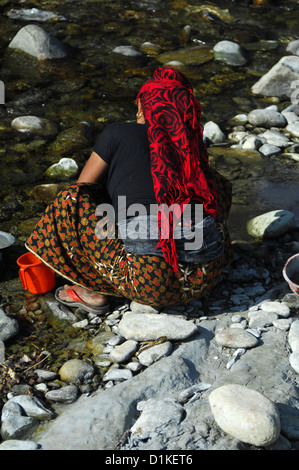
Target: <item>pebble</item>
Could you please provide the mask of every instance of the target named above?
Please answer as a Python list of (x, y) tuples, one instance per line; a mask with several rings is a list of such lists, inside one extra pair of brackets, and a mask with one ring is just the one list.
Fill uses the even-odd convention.
[(61, 158), (58, 163), (55, 163), (48, 168), (45, 172), (45, 176), (49, 178), (55, 179), (59, 179), (72, 178), (76, 176), (78, 172), (78, 166), (75, 160), (71, 158)]
[(67, 385), (65, 386), (60, 388), (60, 389), (48, 391), (45, 395), (45, 399), (50, 401), (51, 402), (68, 404), (72, 403), (76, 401), (79, 393), (78, 387), (75, 385)]
[(104, 382), (113, 381), (117, 381), (117, 382), (130, 379), (133, 375), (131, 370), (129, 369), (122, 369), (112, 368), (104, 375), (103, 380)]
[(264, 109), (257, 109), (253, 110), (248, 113), (248, 119), (249, 123), (256, 127), (286, 127), (287, 123), (286, 119), (283, 114), (271, 109), (266, 108)]
[(246, 348), (244, 349), (255, 347), (258, 343), (257, 338), (242, 329), (236, 328), (230, 328), (219, 331), (215, 336), (215, 340), (218, 345), (231, 348)]
[(268, 312), (275, 312), (280, 316), (287, 318), (290, 314), (290, 309), (286, 304), (279, 302), (271, 302), (267, 301), (269, 302), (263, 302), (260, 307), (261, 309), (262, 310)]
[(46, 136), (52, 136), (57, 134), (58, 129), (55, 123), (47, 119), (35, 116), (30, 115), (28, 116), (20, 116), (15, 118), (11, 123), (11, 127), (16, 130), (22, 133), (27, 133), (38, 134)]
[(124, 362), (131, 358), (135, 353), (137, 349), (138, 345), (138, 342), (133, 340), (127, 340), (121, 344), (114, 347), (110, 353), (110, 358), (113, 362), (120, 363)]
[(28, 451), (32, 450), (36, 450), (40, 449), (41, 446), (33, 441), (27, 440), (9, 439), (5, 441), (3, 441), (0, 445), (0, 450), (8, 450), (12, 451), (19, 450), (24, 450)]
[(258, 392), (254, 390), (244, 386), (236, 384), (228, 384), (213, 390), (209, 396), (209, 401), (215, 420), (221, 429), (243, 442), (258, 446), (266, 447), (273, 443), (278, 438), (281, 429), (279, 412), (275, 404)]
[(76, 359), (71, 359), (63, 364), (58, 373), (62, 381), (69, 383), (73, 383), (82, 382), (87, 379), (91, 378), (94, 374), (94, 369), (93, 365), (82, 360)]
[(18, 321), (6, 315), (3, 309), (1, 307), (0, 309), (0, 341), (4, 342), (4, 343), (17, 334), (19, 330), (19, 326)]
[(256, 312), (250, 312), (249, 317), (250, 318), (249, 323), (249, 327), (252, 328), (262, 328), (273, 325), (273, 322), (278, 319), (278, 314), (274, 312), (268, 311), (266, 312), (258, 311)]
[(205, 139), (207, 139), (213, 143), (220, 143), (225, 141), (225, 135), (220, 128), (216, 123), (212, 121), (208, 121), (204, 126), (203, 135)]

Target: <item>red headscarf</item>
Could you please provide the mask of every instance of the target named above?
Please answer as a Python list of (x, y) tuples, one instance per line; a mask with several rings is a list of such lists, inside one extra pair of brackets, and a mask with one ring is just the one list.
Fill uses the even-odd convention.
[[(208, 177), (208, 155), (203, 140), (203, 132), (200, 124), (201, 112), (201, 107), (198, 101), (194, 96), (192, 87), (189, 81), (182, 73), (171, 67), (159, 67), (154, 73), (152, 78), (143, 85), (137, 97), (140, 100), (147, 128), (149, 142), (150, 146), (151, 170), (156, 199), (159, 206), (165, 204), (169, 207), (173, 204), (178, 205), (183, 211), (183, 204), (187, 204), (192, 200), (203, 204), (204, 210), (215, 218), (217, 214), (217, 191), (215, 185)], [(158, 215), (160, 241), (156, 248), (161, 247), (165, 259), (177, 272), (178, 266), (175, 244), (172, 234), (174, 220), (162, 211)], [(175, 214), (175, 220), (180, 219), (180, 214)], [(170, 229), (169, 236), (165, 238), (168, 228)]]

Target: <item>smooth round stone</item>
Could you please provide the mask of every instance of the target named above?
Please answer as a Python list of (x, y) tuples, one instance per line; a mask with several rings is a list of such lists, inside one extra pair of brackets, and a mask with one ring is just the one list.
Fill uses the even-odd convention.
[(174, 316), (163, 314), (154, 314), (126, 312), (123, 317), (118, 326), (119, 333), (127, 339), (133, 339), (136, 341), (156, 340), (161, 337), (166, 336), (168, 340), (181, 340), (189, 337), (198, 331), (197, 326), (193, 323), (183, 319), (178, 318)]
[(62, 366), (59, 371), (59, 375), (62, 381), (70, 383), (74, 383), (78, 381), (84, 381), (85, 378), (91, 378), (94, 373), (94, 367), (89, 363), (85, 361), (77, 359), (71, 359)]
[(236, 43), (226, 40), (224, 40), (219, 42), (215, 45), (213, 49), (216, 60), (219, 60), (225, 62), (230, 65), (235, 66), (240, 66), (245, 65), (247, 61), (243, 54), (241, 47)]
[(225, 138), (225, 134), (223, 133), (218, 125), (212, 121), (208, 121), (205, 125), (204, 127), (203, 136), (208, 139), (214, 143), (220, 143), (224, 142)]
[(275, 404), (258, 392), (238, 384), (228, 384), (214, 390), (209, 396), (209, 402), (216, 422), (222, 430), (243, 442), (257, 446), (268, 446), (274, 442), (279, 436), (281, 427), (280, 424), (280, 418), (278, 410)]
[(294, 137), (298, 138), (299, 137), (299, 117), (297, 122), (293, 122), (287, 125), (286, 130), (288, 132)]
[(299, 351), (299, 320), (295, 320), (291, 325), (288, 337), (288, 341), (291, 348), (293, 352), (298, 351)]
[(255, 347), (258, 343), (258, 339), (251, 334), (245, 331), (241, 328), (229, 328), (224, 330), (220, 331), (215, 335), (215, 339), (218, 345), (231, 348), (250, 348)]
[(290, 364), (297, 374), (298, 372), (299, 374), (299, 350), (296, 351), (291, 353), (289, 357), (289, 360)]
[(268, 128), (273, 127), (285, 127), (287, 124), (286, 118), (280, 113), (274, 110), (265, 108), (267, 109), (255, 109), (249, 112), (247, 117), (250, 124), (257, 127), (264, 127)]
[(47, 119), (35, 116), (20, 116), (16, 118), (11, 122), (12, 129), (13, 128), (20, 132), (25, 133), (32, 133), (52, 136), (57, 134), (58, 129), (55, 123)]
[(269, 312), (275, 312), (280, 316), (287, 318), (290, 314), (290, 308), (285, 304), (278, 302), (274, 302), (268, 301), (270, 302), (265, 302), (261, 304), (260, 309), (261, 307), (261, 310)]
[(294, 225), (295, 217), (294, 213), (290, 211), (284, 210), (275, 210), (260, 215), (253, 218), (247, 223), (247, 230), (250, 235), (254, 237), (261, 238), (259, 237), (274, 238), (280, 236), (288, 230)]
[(76, 176), (78, 172), (78, 166), (76, 162), (71, 158), (62, 158), (59, 162), (52, 165), (46, 170), (45, 175), (50, 178), (71, 178)]
[(272, 326), (274, 321), (278, 319), (278, 314), (274, 312), (270, 311), (265, 312), (261, 311), (257, 311), (255, 312), (250, 312), (250, 319), (249, 324), (250, 328), (263, 328), (268, 326)]
[(0, 444), (0, 450), (36, 450), (40, 449), (40, 445), (32, 441), (24, 440), (12, 439), (8, 439)]

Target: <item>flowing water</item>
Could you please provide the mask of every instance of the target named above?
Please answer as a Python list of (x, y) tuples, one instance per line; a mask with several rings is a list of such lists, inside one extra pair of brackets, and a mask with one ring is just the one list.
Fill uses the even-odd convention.
[[(136, 111), (135, 98), (140, 87), (162, 61), (161, 54), (169, 53), (174, 58), (179, 56), (176, 51), (184, 49), (183, 56), (187, 59), (189, 49), (197, 45), (211, 49), (218, 41), (225, 39), (237, 42), (245, 48), (248, 60), (244, 67), (232, 67), (209, 59), (199, 65), (189, 58), (183, 71), (189, 76), (203, 108), (203, 123), (213, 119), (224, 131), (228, 131), (228, 121), (232, 116), (272, 102), (252, 96), (249, 88), (284, 55), (287, 43), (298, 37), (298, 1), (249, 1), (145, 0), (87, 0), (15, 2), (0, 0), (2, 15), (0, 19), (0, 78), (5, 84), (5, 105), (0, 105), (0, 202), (0, 229), (14, 234), (18, 240), (24, 240), (30, 227), (25, 224), (43, 212), (45, 204), (32, 196), (32, 188), (43, 183), (53, 183), (44, 174), (45, 170), (63, 156), (74, 158), (81, 169), (89, 154), (95, 137), (107, 124), (116, 120), (134, 120)], [(277, 158), (247, 163), (240, 161), (231, 164), (216, 162), (219, 169), (232, 179), (234, 186), (234, 202), (230, 219), (233, 236), (246, 236), (245, 226), (248, 218), (264, 211), (280, 208), (293, 210), (298, 217), (298, 163)], [(19, 30), (27, 24), (37, 24), (51, 33), (69, 48), (70, 54), (68, 59), (39, 62), (8, 49), (8, 44)], [(63, 139), (42, 135), (22, 134), (10, 128), (13, 118), (23, 115), (34, 115), (55, 121), (61, 134), (82, 122), (89, 122), (91, 134), (87, 146), (77, 139), (77, 134), (70, 133)], [(156, 45), (146, 52), (142, 60), (124, 57), (111, 52), (116, 46), (126, 45), (140, 51), (145, 41)], [(278, 103), (282, 109), (289, 103)], [(46, 19), (50, 11), (55, 17)], [(253, 3), (267, 5), (258, 8)]]

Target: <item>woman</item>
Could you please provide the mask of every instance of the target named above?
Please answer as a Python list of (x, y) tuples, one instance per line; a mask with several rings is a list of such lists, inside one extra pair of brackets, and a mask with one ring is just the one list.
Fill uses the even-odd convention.
[[(226, 224), (231, 202), (231, 184), (217, 172), (209, 166), (200, 123), (201, 107), (194, 95), (190, 82), (183, 74), (171, 67), (159, 67), (150, 80), (143, 85), (137, 97), (137, 123), (116, 123), (107, 127), (98, 139), (91, 155), (81, 173), (77, 182), (62, 190), (51, 204), (27, 241), (26, 247), (62, 276), (71, 282), (71, 286), (65, 286), (56, 291), (56, 299), (69, 306), (78, 306), (97, 313), (103, 313), (109, 311), (109, 296), (124, 297), (138, 302), (160, 307), (193, 301), (208, 293), (217, 283), (223, 269), (231, 259), (231, 246)], [(193, 233), (193, 241), (198, 226), (204, 242), (188, 250), (185, 243)], [(107, 197), (99, 188), (99, 183), (107, 177), (107, 189), (111, 204), (107, 206)], [(136, 235), (136, 226), (145, 228), (145, 236)], [(198, 206), (202, 209), (203, 219), (197, 221), (196, 216)], [(131, 208), (145, 208), (140, 217)], [(154, 237), (149, 236), (149, 227), (157, 227)], [(109, 216), (109, 206), (114, 208), (114, 217)], [(152, 214), (152, 207), (159, 209)]]

